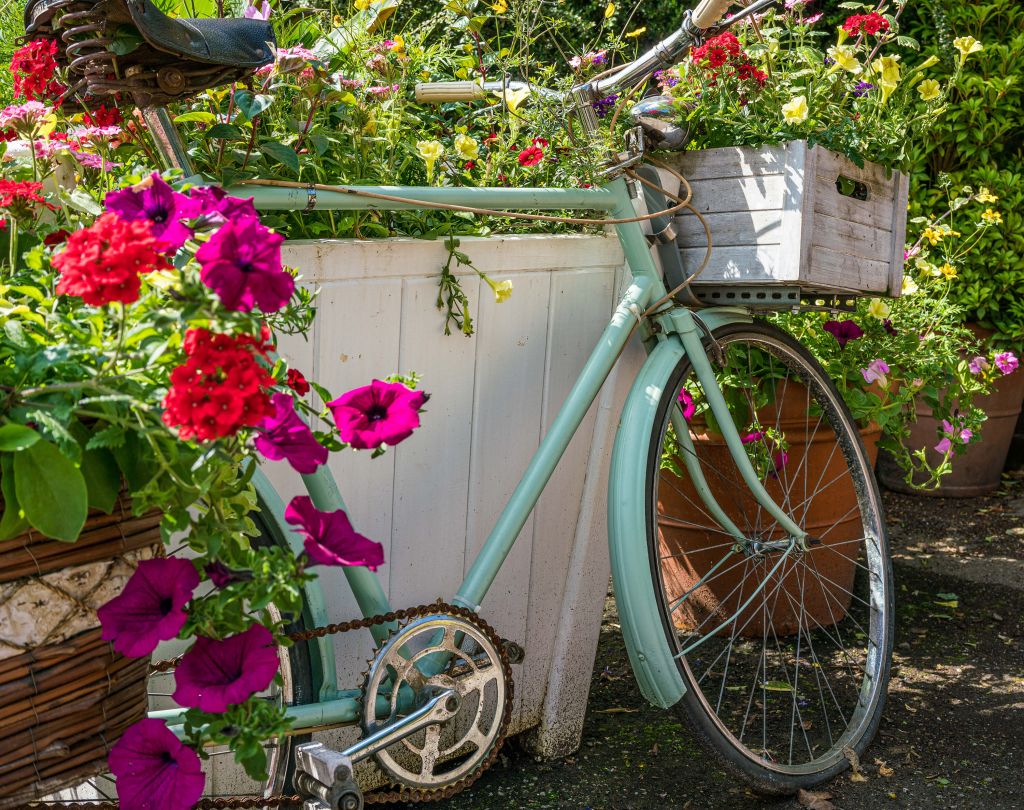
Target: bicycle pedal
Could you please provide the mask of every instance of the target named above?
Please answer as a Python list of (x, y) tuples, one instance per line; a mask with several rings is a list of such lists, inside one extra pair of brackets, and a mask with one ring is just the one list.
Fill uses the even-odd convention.
[(296, 762), (295, 786), (304, 800), (303, 810), (363, 810), (363, 794), (353, 778), (352, 762), (351, 758), (318, 742), (311, 742), (298, 745), (295, 752)]

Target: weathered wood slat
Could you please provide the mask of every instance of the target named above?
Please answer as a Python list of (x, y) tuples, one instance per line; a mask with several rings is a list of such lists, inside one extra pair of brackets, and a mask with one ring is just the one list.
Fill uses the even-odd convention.
[(821, 246), (834, 251), (880, 262), (889, 263), (892, 253), (892, 233), (887, 229), (874, 228), (853, 221), (832, 216), (819, 212), (816, 216), (815, 227), (811, 233), (811, 246)]
[[(797, 281), (796, 268), (788, 269), (792, 275), (786, 276), (783, 269), (777, 268), (778, 245), (765, 244), (715, 248), (708, 266), (699, 277), (700, 282), (717, 281), (734, 281), (738, 283), (747, 283), (771, 281)], [(698, 269), (705, 256), (705, 247), (683, 248), (681, 252), (686, 273), (693, 273)]]
[(869, 260), (847, 254), (837, 252), (821, 246), (812, 246), (810, 260), (815, 269), (815, 283), (825, 287), (840, 290), (872, 292), (884, 295), (888, 282), (888, 263)]
[[(705, 216), (712, 233), (714, 247), (741, 246), (761, 242), (778, 242), (781, 237), (782, 224), (779, 210), (742, 212), (710, 213)], [(681, 244), (688, 247), (703, 246), (706, 242), (706, 235), (703, 227), (697, 217), (689, 213), (685, 213), (674, 220)]]
[(709, 213), (742, 212), (757, 210), (773, 210), (782, 208), (787, 189), (787, 179), (781, 175), (766, 175), (753, 177), (735, 177), (719, 180), (703, 180), (690, 182), (693, 191), (692, 206), (702, 214)]

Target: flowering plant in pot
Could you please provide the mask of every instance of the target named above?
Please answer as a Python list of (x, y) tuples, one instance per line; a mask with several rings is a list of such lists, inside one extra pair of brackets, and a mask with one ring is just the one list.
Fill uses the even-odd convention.
[[(151, 528), (130, 555), (119, 549), (84, 613), (67, 622), (70, 638), (49, 627), (44, 638), (19, 639), (19, 651), (58, 641), (73, 652), (84, 635), (105, 655), (104, 691), (123, 684), (120, 701), (95, 702), (96, 723), (70, 737), (73, 724), (57, 705), (47, 739), (67, 746), (73, 755), (2, 773), (0, 801), (23, 802), (105, 768), (106, 752), (124, 807), (150, 806), (153, 784), (162, 784), (167, 807), (190, 807), (204, 785), (199, 763), (205, 744), (225, 744), (254, 778), (267, 767), (263, 741), (282, 733), (287, 725), (282, 706), (259, 695), (275, 681), (286, 619), (301, 608), (301, 589), (320, 565), (381, 565), (382, 547), (354, 531), (344, 512), (320, 513), (306, 497), (293, 499), (286, 516), (303, 538), (304, 553), (254, 544), (252, 468), (262, 460), (283, 460), (304, 474), (326, 463), (330, 451), (350, 447), (376, 451), (405, 439), (417, 426), (426, 395), (398, 381), (378, 381), (335, 398), (274, 354), (276, 336), (304, 331), (312, 319), (311, 295), (281, 263), (281, 236), (262, 224), (250, 201), (229, 197), (214, 187), (188, 187), (145, 166), (145, 144), (131, 122), (88, 123), (29, 100), (2, 111), (21, 138), (7, 141), (0, 196), (6, 259), (0, 267), (0, 388), (4, 392), (0, 414), (0, 553), (6, 562), (29, 542), (47, 544), (43, 565), (14, 581), (14, 591), (31, 589), (38, 578), (88, 562), (93, 543), (82, 527), (139, 526)], [(186, 709), (183, 742), (161, 720), (143, 719), (149, 658), (158, 643), (177, 638), (190, 643), (176, 674), (174, 700)], [(12, 745), (26, 733), (39, 740), (38, 718), (5, 716), (0, 723)], [(1, 607), (26, 626), (39, 610), (6, 597)], [(14, 686), (1, 675), (11, 647), (0, 643), (0, 691), (6, 704)], [(72, 160), (79, 182), (70, 189), (52, 178)], [(315, 410), (304, 397), (313, 387), (326, 406)], [(115, 707), (118, 724), (102, 726)], [(387, 417), (367, 420), (369, 408)]]

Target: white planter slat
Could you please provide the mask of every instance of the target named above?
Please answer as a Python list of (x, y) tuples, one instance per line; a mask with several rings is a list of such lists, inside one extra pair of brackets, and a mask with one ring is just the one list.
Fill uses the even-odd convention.
[[(695, 284), (774, 284), (797, 286), (808, 292), (827, 292), (900, 295), (908, 188), (907, 176), (898, 173), (888, 176), (884, 168), (869, 163), (860, 168), (843, 156), (801, 141), (772, 147), (711, 149), (674, 155), (673, 164), (691, 181), (694, 208), (707, 218), (715, 248), (709, 264)], [(705, 238), (702, 226), (689, 214), (676, 219), (686, 271), (695, 272), (705, 256)], [(837, 182), (840, 177), (856, 182), (866, 193), (866, 199), (857, 199), (840, 192)]]

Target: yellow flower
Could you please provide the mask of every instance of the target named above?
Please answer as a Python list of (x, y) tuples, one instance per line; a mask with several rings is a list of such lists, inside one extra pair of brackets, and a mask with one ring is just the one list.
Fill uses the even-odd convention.
[(805, 96), (801, 95), (794, 98), (782, 107), (783, 116), (786, 123), (800, 123), (804, 121), (808, 118), (809, 111)]
[(987, 208), (982, 215), (982, 219), (985, 224), (1002, 224), (1002, 218), (1001, 213), (990, 208)]
[(389, 50), (393, 53), (400, 55), (404, 53), (405, 47), (404, 39), (400, 34), (396, 34), (393, 39)]
[(640, 36), (647, 31), (647, 27), (645, 26), (639, 28), (632, 31), (626, 33), (625, 36), (627, 38), (636, 38)]
[(933, 79), (925, 79), (918, 85), (918, 91), (923, 101), (928, 102), (933, 100), (939, 97), (941, 93), (939, 83)]
[(926, 227), (922, 234), (922, 237), (930, 242), (930, 244), (934, 246), (942, 239), (943, 235), (942, 231), (938, 229), (934, 229), (930, 227)]
[(976, 198), (980, 203), (995, 203), (999, 198), (991, 193), (987, 187), (982, 186), (977, 193)]
[(917, 70), (923, 70), (931, 67), (939, 63), (939, 59), (936, 55), (931, 55), (923, 62), (917, 67)]
[(504, 280), (492, 286), (495, 297), (496, 303), (500, 304), (506, 301), (511, 297), (513, 290), (513, 282), (510, 280)]
[(476, 160), (479, 156), (479, 145), (473, 138), (465, 134), (458, 134), (454, 140), (454, 148), (456, 153), (459, 158), (465, 161)]
[(854, 74), (858, 74), (863, 70), (862, 66), (856, 58), (853, 49), (847, 46), (838, 46), (829, 49), (829, 54), (835, 63), (829, 72), (834, 72), (840, 68)]
[(901, 287), (901, 293), (904, 295), (911, 295), (919, 291), (919, 287), (912, 277), (904, 275)]
[(497, 14), (505, 14), (508, 10), (508, 5), (506, 0), (496, 0), (491, 6), (492, 10)]
[(605, 9), (604, 16), (605, 20), (609, 18), (614, 14), (616, 7), (614, 2), (609, 2)]
[(949, 279), (955, 278), (957, 274), (957, 269), (947, 262), (939, 267), (939, 273), (946, 278)]
[(518, 109), (531, 95), (531, 90), (528, 88), (523, 88), (519, 90), (507, 90), (503, 89), (494, 91), (494, 95), (499, 98), (504, 100), (508, 108), (512, 113), (516, 113)]
[(891, 311), (890, 306), (879, 298), (872, 298), (867, 308), (867, 314), (881, 321), (888, 317)]
[(416, 145), (417, 151), (419, 155), (426, 163), (428, 184), (432, 180), (433, 176), (434, 164), (444, 153), (444, 148), (442, 142), (435, 140), (428, 141), (418, 141)]
[(362, 11), (368, 9), (371, 3), (371, 0), (355, 0), (354, 4), (356, 9)]
[(873, 70), (880, 75), (879, 83), (882, 93), (884, 104), (896, 88), (900, 79), (900, 70), (897, 56), (882, 56), (872, 63)]
[(966, 60), (969, 54), (983, 50), (983, 45), (972, 36), (954, 38), (953, 44), (960, 54), (960, 63), (963, 64)]

